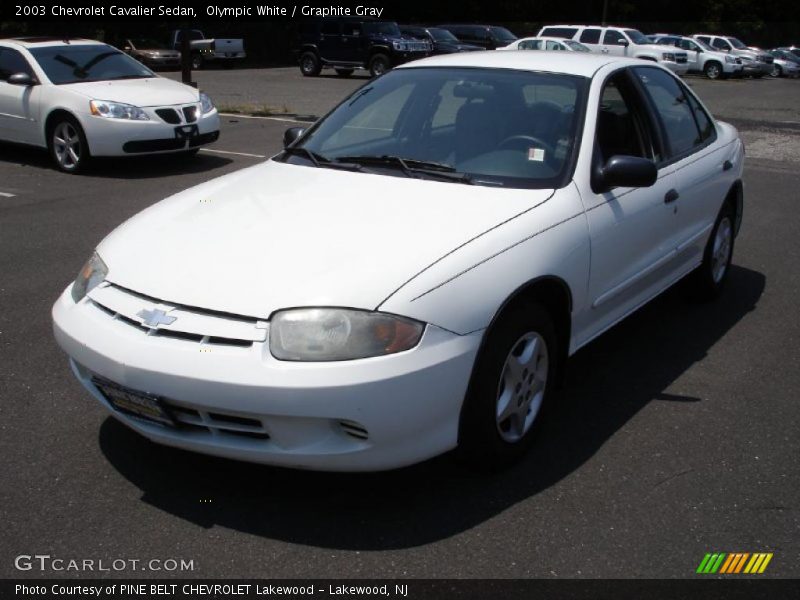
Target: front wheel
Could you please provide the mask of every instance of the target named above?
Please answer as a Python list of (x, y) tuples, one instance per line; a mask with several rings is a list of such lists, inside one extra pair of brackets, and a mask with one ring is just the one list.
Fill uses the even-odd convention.
[(714, 80), (719, 79), (722, 75), (722, 68), (720, 64), (716, 62), (711, 61), (705, 64), (704, 71), (705, 74), (709, 79)]
[(735, 213), (730, 203), (726, 202), (719, 214), (704, 252), (703, 262), (694, 274), (694, 287), (700, 300), (711, 300), (719, 296), (728, 277), (733, 254), (735, 237)]
[(770, 73), (771, 77), (778, 78), (782, 77), (782, 70), (780, 66), (776, 64), (773, 64), (772, 70)]
[(377, 77), (384, 74), (386, 72), (391, 68), (391, 62), (388, 56), (384, 54), (377, 54), (370, 59), (369, 70), (372, 77)]
[(86, 169), (91, 157), (87, 141), (82, 128), (76, 119), (68, 116), (59, 118), (50, 130), (49, 143), (50, 153), (56, 167), (63, 172), (74, 174)]
[(461, 415), (459, 434), (459, 452), (470, 463), (478, 467), (500, 468), (518, 459), (527, 451), (541, 420), (542, 414), (553, 392), (558, 366), (559, 353), (554, 325), (549, 313), (539, 304), (524, 304), (509, 309), (499, 320), (488, 334), (476, 363)]
[(202, 69), (203, 65), (203, 58), (198, 54), (196, 54), (191, 57), (191, 66), (193, 70), (198, 70)]

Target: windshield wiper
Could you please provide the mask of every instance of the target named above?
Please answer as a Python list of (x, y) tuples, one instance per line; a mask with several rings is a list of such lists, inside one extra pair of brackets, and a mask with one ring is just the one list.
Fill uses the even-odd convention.
[(283, 149), (285, 154), (300, 156), (307, 158), (315, 167), (322, 168), (330, 168), (354, 171), (361, 171), (361, 166), (355, 163), (335, 162), (318, 153), (301, 146), (291, 146)]
[(473, 179), (465, 173), (457, 173), (454, 167), (443, 163), (386, 155), (379, 156), (365, 155), (339, 157), (335, 160), (359, 164), (399, 167), (409, 177), (419, 174), (427, 175), (467, 184), (473, 183)]

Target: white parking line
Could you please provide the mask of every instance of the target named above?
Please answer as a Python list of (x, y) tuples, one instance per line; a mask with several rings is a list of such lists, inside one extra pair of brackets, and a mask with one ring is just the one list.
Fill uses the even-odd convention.
[(258, 158), (266, 158), (266, 155), (253, 154), (247, 153), (220, 150), (201, 148), (201, 152), (207, 152), (219, 154), (230, 155), (234, 155), (247, 157)]
[(220, 116), (237, 118), (250, 119), (272, 120), (277, 121), (283, 122), (304, 123), (313, 123), (315, 120), (303, 120), (295, 118), (288, 118), (268, 116), (263, 116), (247, 115), (235, 113), (220, 113), (219, 112)]
[(17, 195), (15, 194), (14, 194), (6, 192), (0, 192), (0, 196), (8, 198), (14, 197)]

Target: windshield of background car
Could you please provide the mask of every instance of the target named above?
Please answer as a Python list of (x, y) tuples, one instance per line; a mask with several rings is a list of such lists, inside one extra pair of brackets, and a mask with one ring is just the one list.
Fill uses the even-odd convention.
[(363, 27), (364, 31), (369, 34), (377, 34), (395, 37), (401, 37), (401, 33), (398, 25), (393, 22), (364, 22)]
[(734, 48), (739, 49), (747, 49), (747, 46), (742, 42), (736, 38), (726, 38), (732, 45)]
[(458, 38), (457, 38), (449, 31), (444, 29), (436, 28), (430, 28), (428, 31), (435, 41), (439, 41), (458, 42)]
[(644, 45), (652, 43), (639, 31), (632, 29), (627, 29), (623, 31), (628, 35), (632, 43), (639, 45)]
[(107, 45), (65, 45), (61, 46), (48, 46), (29, 48), (29, 52), (33, 55), (51, 82), (58, 85), (84, 82), (126, 79), (146, 78), (155, 76), (151, 71), (127, 55)]
[(160, 50), (167, 49), (166, 44), (152, 39), (138, 38), (131, 40), (136, 48), (140, 50)]
[(510, 43), (516, 40), (517, 38), (514, 34), (507, 29), (502, 27), (494, 26), (489, 27), (489, 28), (494, 38), (498, 40)]
[[(395, 69), (362, 87), (310, 130), (299, 145), (325, 159), (347, 163), (353, 157), (399, 157), (410, 163), (435, 163), (438, 169), (466, 175), (473, 184), (528, 188), (550, 188), (563, 186), (570, 171), (577, 135), (582, 118), (588, 79), (570, 75), (499, 69), (467, 68), (420, 68)], [(312, 162), (297, 151), (281, 159), (291, 163), (308, 165)], [(417, 176), (395, 168), (391, 174)], [(363, 162), (366, 171), (372, 171), (375, 165)]]
[(590, 50), (588, 47), (578, 42), (571, 40), (563, 40), (563, 43), (568, 46), (571, 50), (575, 51), (584, 52), (589, 52)]

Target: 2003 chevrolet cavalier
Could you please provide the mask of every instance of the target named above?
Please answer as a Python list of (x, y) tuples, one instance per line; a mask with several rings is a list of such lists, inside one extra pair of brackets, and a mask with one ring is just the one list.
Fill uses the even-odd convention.
[(568, 356), (684, 276), (691, 275), (699, 291), (714, 297), (725, 282), (742, 213), (743, 146), (734, 127), (714, 120), (691, 90), (665, 68), (637, 60), (580, 54), (484, 52), (449, 55), (410, 63), (366, 84), (306, 132), (288, 131), (286, 150), (266, 162), (199, 185), (152, 206), (110, 233), (54, 306), (55, 334), (80, 382), (119, 420), (152, 440), (195, 451), (250, 461), (324, 470), (381, 470), (413, 463), (458, 447), (474, 459), (498, 465), (518, 457), (527, 448)]

